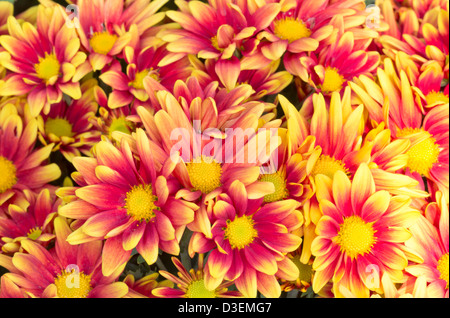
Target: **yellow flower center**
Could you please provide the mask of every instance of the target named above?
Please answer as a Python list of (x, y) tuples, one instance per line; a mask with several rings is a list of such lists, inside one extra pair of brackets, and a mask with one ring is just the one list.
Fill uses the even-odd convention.
[(204, 194), (207, 194), (221, 186), (222, 169), (221, 165), (217, 162), (211, 157), (201, 156), (203, 157), (195, 159), (191, 162), (186, 164), (187, 169), (192, 186), (195, 191), (200, 191)]
[(54, 282), (57, 289), (57, 293), (58, 297), (63, 298), (86, 298), (91, 290), (91, 279), (90, 275), (86, 275), (82, 272), (78, 272), (73, 270), (70, 272), (66, 272), (64, 269), (61, 274), (56, 277)]
[(217, 36), (213, 36), (211, 39), (211, 43), (213, 47), (219, 51), (223, 51), (224, 49), (219, 47), (218, 42)]
[(71, 137), (74, 135), (72, 131), (72, 126), (66, 119), (60, 118), (50, 118), (46, 120), (46, 122), (44, 128), (47, 135), (51, 133), (57, 136), (58, 137), (62, 137), (64, 136)]
[(299, 280), (303, 282), (310, 283), (311, 283), (313, 270), (312, 269), (312, 265), (302, 263), (300, 260), (300, 255), (298, 255), (291, 259), (294, 264), (296, 265), (299, 270)]
[(345, 81), (344, 76), (340, 75), (337, 69), (332, 67), (328, 67), (325, 69), (325, 73), (323, 82), (321, 86), (321, 90), (325, 93), (330, 93), (336, 91), (340, 91)]
[(189, 298), (215, 298), (216, 296), (215, 291), (211, 291), (205, 288), (204, 279), (200, 279), (198, 280), (192, 281), (189, 285), (186, 292), (186, 297)]
[(270, 182), (274, 185), (275, 189), (275, 192), (264, 196), (264, 202), (273, 202), (281, 200), (286, 198), (289, 194), (289, 193), (286, 187), (286, 179), (285, 174), (280, 171), (276, 171), (278, 172), (271, 174), (267, 174), (261, 175), (260, 179), (259, 180), (263, 182)]
[(427, 138), (409, 148), (407, 152), (408, 158), (407, 166), (412, 172), (416, 172), (424, 176), (428, 177), (431, 169), (434, 164), (438, 162), (438, 157), (440, 152), (438, 143), (437, 145), (435, 140), (431, 134), (421, 129), (415, 129), (407, 128), (402, 130), (398, 134), (398, 136), (407, 136), (414, 133), (422, 133), (427, 135)]
[(127, 134), (131, 134), (131, 123), (127, 121), (124, 117), (120, 117), (112, 120), (112, 121), (109, 128), (109, 134), (110, 134), (115, 131), (117, 131), (122, 132)]
[(94, 33), (90, 40), (90, 45), (94, 52), (101, 54), (106, 55), (110, 52), (117, 40), (117, 36), (106, 31), (102, 31), (104, 32), (98, 32)]
[(161, 209), (154, 204), (157, 200), (157, 196), (153, 195), (151, 184), (146, 185), (142, 185), (134, 186), (131, 190), (127, 192), (125, 202), (125, 209), (127, 210), (127, 214), (135, 218), (136, 220), (150, 222), (155, 216), (155, 210)]
[(439, 260), (438, 263), (437, 268), (440, 273), (440, 277), (439, 278), (446, 281), (446, 287), (448, 290), (449, 286), (449, 253), (445, 253)]
[(311, 31), (302, 20), (296, 19), (292, 17), (285, 17), (287, 18), (280, 19), (274, 22), (274, 33), (280, 38), (292, 42), (299, 39), (311, 36)]
[(42, 229), (40, 227), (36, 227), (32, 229), (31, 228), (27, 235), (28, 238), (32, 240), (36, 240), (42, 233)]
[(321, 174), (325, 175), (332, 179), (337, 171), (342, 171), (347, 174), (349, 172), (348, 171), (343, 162), (327, 155), (321, 155), (317, 161), (312, 171), (312, 176), (317, 176), (315, 175)]
[(375, 232), (376, 232), (373, 228), (372, 223), (366, 223), (363, 219), (358, 216), (352, 216), (344, 218), (344, 222), (340, 226), (340, 230), (336, 238), (336, 243), (341, 246), (341, 251), (343, 251), (354, 260), (358, 255), (362, 255), (371, 251), (371, 249), (376, 241)]
[(0, 194), (5, 192), (13, 187), (17, 182), (16, 172), (16, 168), (14, 164), (3, 156), (0, 156)]
[(241, 249), (252, 243), (254, 238), (257, 237), (258, 233), (254, 228), (254, 222), (251, 216), (245, 215), (241, 217), (237, 217), (232, 221), (227, 219), (227, 225), (225, 229), (225, 237), (229, 242), (232, 248), (236, 248)]
[(151, 68), (150, 70), (146, 70), (136, 73), (134, 81), (130, 82), (130, 85), (135, 88), (138, 89), (144, 89), (144, 79), (148, 76), (152, 78), (157, 81), (159, 81), (159, 77), (158, 73)]
[(446, 95), (442, 92), (437, 92), (433, 91), (426, 95), (426, 101), (428, 105), (431, 105), (437, 103), (449, 103), (449, 96)]
[(54, 54), (50, 54), (46, 53), (44, 58), (40, 57), (39, 59), (39, 63), (35, 64), (35, 70), (39, 78), (44, 80), (47, 81), (56, 76), (59, 76), (60, 72), (60, 64), (58, 60)]

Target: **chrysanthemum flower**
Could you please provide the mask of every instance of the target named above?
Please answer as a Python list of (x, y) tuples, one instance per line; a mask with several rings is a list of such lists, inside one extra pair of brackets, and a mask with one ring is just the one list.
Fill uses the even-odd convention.
[(102, 268), (104, 275), (109, 275), (127, 262), (134, 247), (149, 264), (153, 264), (158, 256), (159, 249), (174, 255), (179, 253), (179, 239), (186, 225), (194, 220), (194, 210), (198, 208), (195, 204), (186, 202), (174, 196), (179, 186), (172, 174), (175, 167), (174, 161), (153, 143), (151, 143), (142, 129), (138, 129), (133, 143), (122, 139), (118, 148), (108, 141), (101, 141), (94, 147), (94, 158), (77, 157), (72, 161), (78, 173), (72, 175), (73, 179), (80, 187), (73, 189), (77, 199), (60, 208), (59, 214), (72, 219), (81, 220), (81, 226), (67, 238), (71, 244), (79, 244), (86, 241), (106, 239), (102, 254)]
[(49, 189), (43, 189), (37, 194), (28, 190), (23, 190), (23, 197), (17, 198), (13, 203), (9, 204), (6, 218), (0, 218), (0, 234), (2, 249), (3, 253), (12, 254), (20, 250), (22, 240), (26, 239), (30, 239), (46, 247), (49, 241), (54, 238), (53, 229), (53, 220), (56, 214), (60, 201)]
[(407, 153), (409, 157), (406, 168), (423, 176), (434, 186), (438, 186), (447, 198), (449, 185), (448, 172), (448, 104), (442, 104), (431, 108), (424, 117), (423, 110), (414, 95), (410, 82), (405, 72), (401, 69), (398, 76), (391, 59), (387, 58), (384, 62), (384, 70), (379, 68), (377, 72), (378, 78), (376, 82), (362, 75), (357, 81), (349, 83), (357, 97), (365, 106), (372, 120), (378, 123), (385, 121), (394, 138), (409, 139), (411, 143)]
[(17, 109), (12, 104), (6, 104), (0, 111), (0, 171), (2, 171), (0, 178), (0, 205), (12, 197), (15, 193), (25, 189), (29, 189), (34, 191), (38, 191), (46, 184), (59, 178), (61, 174), (59, 167), (55, 163), (48, 164), (48, 160), (53, 144), (37, 149), (35, 148), (37, 136), (37, 124), (35, 119), (25, 124), (17, 113)]
[(433, 60), (438, 62), (443, 69), (448, 80), (449, 62), (447, 57), (449, 53), (449, 5), (447, 1), (445, 9), (438, 6), (434, 7), (426, 12), (419, 26), (417, 26), (418, 22), (415, 11), (411, 10), (405, 10), (411, 14), (407, 17), (402, 19), (405, 25), (401, 30), (397, 26), (397, 22), (394, 17), (393, 9), (388, 0), (383, 5), (384, 14), (390, 17), (387, 21), (393, 31), (380, 37), (380, 41), (385, 53), (393, 59), (392, 52), (402, 51), (410, 55), (417, 55), (428, 60)]
[(91, 122), (91, 118), (95, 116), (98, 106), (94, 97), (94, 90), (97, 82), (94, 78), (81, 84), (82, 97), (77, 100), (72, 100), (69, 105), (66, 101), (62, 101), (53, 105), (50, 111), (47, 115), (42, 114), (38, 118), (38, 128), (39, 132), (38, 137), (42, 144), (46, 145), (50, 143), (55, 145), (52, 151), (58, 151), (71, 163), (74, 157), (83, 155), (91, 156), (90, 150), (100, 139), (100, 131), (96, 130)]
[(219, 286), (212, 290), (207, 289), (205, 284), (204, 271), (203, 256), (201, 253), (198, 258), (197, 269), (191, 269), (187, 271), (181, 262), (176, 258), (172, 256), (172, 261), (178, 271), (178, 277), (173, 274), (166, 271), (160, 270), (159, 273), (166, 278), (175, 284), (179, 288), (169, 287), (160, 287), (153, 289), (152, 294), (158, 297), (173, 298), (233, 298), (242, 297), (241, 293), (237, 291), (229, 291), (228, 288), (234, 283), (229, 281), (225, 281), (219, 284)]
[(77, 1), (79, 17), (76, 17), (74, 23), (79, 23), (80, 27), (76, 28), (83, 47), (88, 53), (88, 58), (91, 67), (94, 71), (103, 69), (103, 67), (113, 61), (113, 57), (120, 56), (123, 50), (128, 44), (133, 47), (137, 46), (141, 35), (150, 28), (163, 20), (165, 14), (162, 12), (157, 12), (168, 0), (161, 0), (149, 1), (151, 0), (129, 2), (121, 0), (117, 1), (113, 5), (107, 1), (103, 0), (86, 1), (86, 0)]
[(5, 48), (9, 55), (7, 59), (2, 59), (2, 64), (9, 72), (0, 88), (0, 95), (7, 96), (28, 94), (27, 98), (33, 116), (36, 116), (43, 110), (46, 115), (50, 110), (50, 106), (61, 101), (63, 93), (74, 99), (79, 99), (81, 95), (79, 80), (86, 74), (82, 66), (86, 59), (86, 53), (79, 52), (80, 42), (73, 28), (68, 27), (65, 22), (63, 9), (58, 6), (47, 8), (41, 5), (38, 9), (36, 27), (25, 21), (22, 26), (13, 16), (8, 19), (8, 25), (9, 35), (4, 35), (0, 37), (1, 46)]
[(194, 67), (193, 76), (197, 77), (202, 86), (206, 86), (215, 81), (219, 82), (221, 86), (231, 90), (242, 84), (248, 84), (253, 88), (254, 92), (249, 98), (251, 100), (261, 100), (264, 96), (278, 94), (292, 82), (293, 77), (288, 71), (278, 71), (281, 61), (277, 60), (270, 63), (266, 66), (253, 70), (242, 70), (240, 61), (235, 56), (225, 62), (218, 64), (215, 60), (209, 59), (203, 62), (194, 57), (189, 57)]
[(135, 131), (136, 126), (134, 122), (131, 121), (127, 118), (131, 115), (131, 111), (130, 107), (120, 107), (116, 109), (111, 109), (108, 105), (108, 97), (104, 91), (100, 86), (94, 86), (94, 92), (95, 99), (99, 107), (97, 117), (91, 118), (91, 122), (102, 135), (107, 136), (110, 140), (114, 140), (112, 136), (113, 132), (121, 132), (126, 134), (130, 134)]
[(13, 258), (0, 254), (0, 265), (6, 268), (10, 272), (2, 275), (10, 281), (8, 285), (1, 285), (2, 294), (8, 294), (7, 290), (15, 290), (25, 296), (44, 298), (121, 298), (127, 294), (128, 288), (126, 284), (117, 280), (123, 269), (118, 270), (107, 277), (102, 275), (100, 261), (101, 263), (102, 241), (85, 243), (78, 246), (72, 246), (66, 240), (72, 231), (63, 217), (57, 217), (54, 222), (56, 236), (55, 247), (50, 251), (30, 240), (26, 240), (21, 243), (25, 253), (15, 253)]
[(294, 281), (298, 276), (298, 270), (291, 260), (284, 255), (289, 252), (293, 251), (299, 247), (302, 238), (290, 233), (300, 227), (303, 219), (301, 214), (297, 209), (300, 203), (290, 199), (269, 203), (262, 205), (262, 200), (249, 200), (245, 187), (240, 181), (236, 180), (227, 192), (220, 195), (214, 204), (211, 217), (212, 229), (212, 239), (207, 239), (202, 233), (196, 232), (191, 238), (190, 248), (193, 252), (204, 253), (210, 251), (205, 268), (205, 285), (208, 290), (213, 290), (224, 280), (234, 281), (238, 290), (246, 297), (255, 298), (258, 290), (266, 297), (280, 297), (281, 288), (277, 278)]
[(150, 76), (161, 85), (172, 92), (174, 85), (177, 80), (185, 81), (191, 72), (189, 60), (185, 57), (174, 62), (158, 68), (158, 63), (169, 53), (164, 45), (157, 47), (148, 47), (138, 51), (129, 46), (125, 47), (124, 52), (124, 59), (127, 64), (126, 69), (126, 73), (122, 72), (122, 67), (119, 62), (115, 63), (100, 75), (100, 79), (113, 89), (108, 98), (108, 106), (113, 109), (127, 105), (133, 104), (137, 106), (145, 106), (149, 109), (155, 102), (154, 94), (147, 94), (144, 85), (144, 81), (145, 77)]
[(135, 278), (132, 274), (128, 274), (123, 281), (127, 285), (129, 290), (127, 295), (123, 298), (157, 298), (151, 293), (154, 289), (162, 287), (167, 288), (173, 288), (174, 284), (169, 280), (159, 280), (159, 273), (154, 273), (143, 277), (137, 280)]
[(311, 61), (306, 63), (309, 67), (309, 69), (302, 67), (300, 58), (295, 56), (285, 59), (285, 65), (287, 70), (293, 74), (300, 77), (303, 81), (307, 82), (317, 90), (325, 94), (330, 94), (335, 91), (341, 91), (346, 85), (347, 81), (352, 80), (354, 76), (358, 76), (363, 74), (371, 77), (378, 65), (380, 60), (380, 56), (378, 52), (372, 51), (367, 51), (364, 49), (358, 49), (355, 44), (354, 34), (349, 30), (337, 37), (335, 41), (326, 49), (322, 49), (317, 55), (313, 53), (310, 56)]
[(171, 10), (166, 13), (168, 17), (179, 24), (182, 29), (169, 29), (161, 31), (158, 36), (164, 41), (169, 42), (167, 49), (173, 53), (166, 56), (165, 60), (173, 60), (178, 56), (182, 56), (186, 54), (193, 54), (202, 59), (217, 59), (225, 60), (232, 57), (236, 50), (242, 53), (253, 50), (257, 42), (253, 40), (245, 43), (252, 36), (269, 25), (280, 9), (280, 5), (276, 3), (263, 3), (260, 7), (240, 1), (232, 2), (225, 0), (203, 2), (199, 1), (191, 1), (177, 0), (175, 2), (180, 10), (175, 11)]
[(441, 192), (436, 192), (436, 201), (429, 204), (426, 208), (423, 216), (420, 217), (419, 221), (410, 228), (413, 237), (404, 243), (419, 254), (423, 259), (423, 263), (419, 264), (412, 264), (406, 268), (407, 272), (416, 277), (424, 276), (429, 284), (428, 291), (429, 296), (438, 298), (449, 297), (449, 211), (448, 204), (445, 197)]
[(413, 88), (420, 99), (422, 106), (426, 112), (429, 108), (439, 104), (449, 104), (449, 84), (447, 84), (443, 90), (441, 86), (444, 79), (444, 73), (442, 67), (435, 61), (430, 61), (432, 62), (423, 66), (423, 70), (418, 77), (416, 82)]
[(313, 267), (315, 274), (312, 286), (315, 292), (320, 291), (329, 280), (333, 280), (333, 291), (336, 296), (340, 296), (339, 287), (342, 285), (358, 297), (369, 297), (369, 290), (375, 290), (380, 287), (371, 275), (370, 266), (375, 267), (380, 278), (386, 271), (394, 282), (401, 282), (404, 270), (408, 264), (408, 260), (403, 243), (411, 237), (408, 228), (418, 220), (420, 212), (409, 207), (410, 198), (406, 196), (392, 196), (386, 191), (376, 191), (374, 180), (367, 165), (363, 163), (356, 172), (352, 182), (342, 171), (338, 171), (332, 180), (322, 175), (316, 177), (316, 183), (320, 184), (320, 193), (317, 194), (323, 214), (316, 227), (317, 236), (312, 243), (311, 250), (315, 257)]

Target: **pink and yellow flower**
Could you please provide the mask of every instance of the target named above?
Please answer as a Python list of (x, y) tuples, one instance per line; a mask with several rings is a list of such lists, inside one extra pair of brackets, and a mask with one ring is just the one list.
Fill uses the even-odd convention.
[(298, 269), (290, 259), (284, 255), (300, 247), (301, 238), (291, 233), (302, 225), (302, 214), (297, 210), (299, 203), (294, 200), (289, 199), (282, 201), (269, 203), (262, 205), (262, 200), (249, 200), (244, 184), (236, 180), (227, 192), (220, 195), (214, 204), (211, 217), (212, 229), (212, 239), (207, 239), (201, 232), (195, 232), (191, 238), (190, 252), (204, 253), (210, 251), (205, 267), (205, 285), (208, 290), (216, 289), (223, 280), (233, 281), (240, 292), (246, 297), (255, 298), (258, 290), (266, 297), (280, 297), (281, 288), (277, 278), (294, 281), (298, 276)]
[[(0, 264), (10, 271), (2, 276), (8, 284), (1, 284), (1, 293), (6, 296), (13, 297), (65, 298), (121, 298), (127, 294), (128, 288), (125, 283), (117, 281), (123, 267), (108, 277), (102, 275), (100, 263), (101, 259), (102, 241), (84, 243), (78, 246), (72, 246), (66, 240), (71, 231), (66, 219), (58, 216), (54, 222), (56, 236), (55, 247), (49, 251), (40, 245), (30, 240), (22, 241), (23, 252), (16, 252), (12, 258), (0, 253)], [(70, 281), (73, 285), (66, 283)]]
[(80, 221), (78, 229), (68, 237), (68, 242), (75, 244), (96, 240), (106, 240), (102, 253), (102, 272), (108, 276), (127, 262), (134, 248), (139, 252), (149, 265), (157, 261), (159, 249), (174, 255), (179, 253), (179, 240), (186, 225), (193, 221), (196, 205), (177, 198), (175, 194), (179, 187), (177, 180), (172, 175), (175, 166), (174, 161), (170, 158), (158, 147), (150, 141), (142, 129), (138, 129), (134, 139), (122, 140), (117, 148), (111, 142), (101, 141), (94, 147), (94, 158), (77, 157), (72, 161), (78, 172), (71, 176), (79, 186), (71, 190), (76, 198), (60, 209), (58, 214)]
[(257, 43), (256, 39), (251, 39), (254, 35), (268, 26), (279, 11), (281, 6), (277, 3), (264, 3), (260, 6), (250, 5), (240, 1), (232, 2), (225, 0), (214, 1), (210, 0), (206, 3), (199, 1), (192, 1), (176, 0), (179, 10), (166, 12), (168, 17), (180, 25), (180, 29), (168, 29), (161, 31), (158, 35), (162, 40), (169, 43), (167, 49), (174, 54), (168, 54), (164, 60), (172, 60), (187, 54), (192, 54), (203, 59), (230, 59), (237, 49), (243, 54), (253, 51)]
[(128, 287), (129, 291), (127, 295), (123, 298), (157, 298), (153, 295), (152, 291), (157, 288), (173, 288), (174, 286), (173, 282), (169, 280), (159, 280), (160, 275), (158, 273), (154, 273), (145, 276), (137, 280), (135, 278), (132, 274), (128, 274), (123, 281)]
[(56, 214), (58, 207), (61, 203), (52, 190), (52, 194), (49, 189), (44, 189), (37, 194), (28, 190), (23, 190), (23, 197), (16, 198), (13, 203), (8, 205), (7, 217), (0, 217), (0, 234), (2, 249), (3, 253), (12, 254), (19, 251), (21, 247), (21, 241), (25, 239), (30, 239), (46, 247), (54, 237), (53, 230), (53, 220)]
[(242, 297), (241, 293), (237, 291), (229, 291), (228, 289), (234, 282), (226, 281), (220, 283), (218, 287), (212, 290), (206, 289), (204, 274), (203, 254), (200, 254), (198, 261), (198, 268), (187, 271), (181, 262), (176, 258), (172, 256), (172, 261), (178, 271), (178, 277), (166, 271), (160, 270), (160, 274), (175, 284), (179, 288), (169, 287), (160, 287), (153, 289), (152, 294), (158, 297), (171, 298), (235, 298)]
[(16, 194), (25, 189), (29, 189), (33, 191), (38, 191), (48, 183), (53, 181), (59, 178), (61, 174), (60, 168), (54, 163), (48, 163), (48, 159), (54, 144), (39, 148), (35, 148), (37, 137), (37, 122), (33, 118), (26, 125), (18, 114), (16, 108), (11, 104), (6, 104), (0, 111), (0, 171), (2, 171), (0, 178), (0, 205), (2, 205)]
[(339, 171), (335, 174), (333, 180), (323, 175), (316, 177), (316, 183), (320, 184), (321, 191), (317, 193), (323, 215), (318, 222), (316, 229), (317, 236), (312, 243), (311, 250), (314, 257), (313, 269), (316, 270), (312, 286), (315, 292), (319, 292), (328, 281), (333, 280), (333, 294), (339, 298), (340, 294), (339, 287), (343, 286), (359, 297), (369, 297), (370, 290), (377, 290), (380, 285), (369, 276), (372, 271), (367, 266), (375, 266), (380, 278), (386, 272), (394, 282), (401, 282), (403, 278), (403, 272), (408, 264), (408, 258), (409, 254), (403, 243), (410, 238), (411, 234), (408, 229), (419, 219), (420, 212), (409, 207), (410, 198), (406, 196), (392, 196), (386, 191), (377, 191), (370, 170), (366, 164), (362, 164), (356, 172), (352, 182), (343, 172)]
[(65, 22), (63, 9), (57, 6), (46, 8), (42, 5), (38, 7), (36, 27), (26, 21), (21, 26), (13, 16), (8, 19), (8, 25), (9, 35), (1, 35), (0, 42), (3, 48), (8, 52), (8, 56), (2, 59), (1, 63), (9, 72), (0, 86), (0, 95), (7, 96), (18, 96), (28, 94), (27, 98), (32, 116), (38, 116), (43, 109), (45, 115), (49, 113), (51, 105), (61, 101), (64, 93), (74, 99), (79, 99), (81, 95), (79, 80), (87, 73), (82, 66), (86, 59), (86, 54), (79, 51), (80, 47), (80, 42), (73, 28), (68, 27)]
[(91, 122), (91, 118), (95, 116), (98, 106), (94, 97), (94, 90), (97, 82), (94, 78), (81, 84), (82, 97), (77, 100), (72, 100), (69, 105), (66, 101), (62, 101), (53, 105), (50, 111), (47, 115), (43, 114), (38, 117), (38, 128), (39, 132), (38, 137), (43, 145), (54, 144), (53, 152), (59, 151), (69, 162), (72, 162), (73, 158), (82, 155), (91, 156), (91, 149), (100, 139), (100, 131), (96, 130)]
[(96, 0), (92, 1), (80, 0), (77, 3), (79, 15), (74, 20), (75, 25), (79, 24), (77, 31), (82, 45), (88, 54), (88, 59), (91, 69), (95, 71), (103, 69), (108, 64), (112, 62), (114, 58), (122, 56), (123, 50), (127, 45), (134, 47), (138, 45), (141, 35), (150, 28), (162, 21), (166, 15), (162, 12), (157, 12), (168, 0), (142, 1), (138, 1), (130, 2), (121, 0), (117, 1), (112, 5), (104, 0)]
[(129, 46), (125, 47), (124, 52), (124, 58), (127, 65), (125, 74), (122, 70), (122, 67), (119, 62), (116, 62), (104, 72), (100, 75), (100, 79), (114, 90), (108, 96), (108, 106), (113, 109), (128, 105), (143, 106), (147, 108), (152, 108), (155, 103), (154, 94), (148, 94), (144, 87), (144, 79), (149, 76), (171, 92), (177, 80), (185, 81), (191, 73), (190, 64), (187, 57), (178, 60), (158, 68), (158, 63), (169, 53), (164, 45), (157, 47), (148, 47), (138, 51)]
[(424, 215), (420, 217), (419, 221), (410, 228), (413, 237), (404, 243), (416, 252), (424, 261), (418, 264), (411, 263), (405, 271), (418, 278), (424, 276), (428, 284), (428, 293), (430, 297), (445, 298), (449, 298), (449, 211), (448, 204), (445, 197), (441, 192), (436, 192), (436, 201), (429, 204), (424, 211)]

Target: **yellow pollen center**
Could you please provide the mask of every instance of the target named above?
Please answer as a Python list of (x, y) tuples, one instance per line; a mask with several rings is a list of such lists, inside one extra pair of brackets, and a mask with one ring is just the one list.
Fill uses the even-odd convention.
[(449, 96), (446, 95), (442, 92), (437, 92), (433, 91), (426, 95), (426, 101), (428, 105), (431, 105), (437, 103), (449, 103)]
[(321, 174), (325, 175), (332, 179), (337, 171), (342, 171), (347, 174), (348, 172), (347, 168), (346, 168), (344, 163), (339, 160), (334, 159), (334, 158), (327, 155), (321, 155), (317, 161), (312, 171), (312, 176), (317, 176), (315, 175)]
[(251, 216), (245, 215), (241, 217), (237, 217), (232, 221), (227, 219), (227, 225), (225, 229), (225, 237), (229, 242), (231, 247), (241, 249), (247, 246), (253, 242), (253, 240), (258, 234), (254, 227), (254, 222)]
[(27, 235), (28, 238), (32, 240), (36, 240), (42, 233), (42, 229), (40, 227), (36, 227), (32, 229), (31, 228)]
[(207, 194), (221, 186), (222, 169), (221, 165), (217, 162), (211, 157), (201, 156), (203, 157), (195, 159), (191, 162), (186, 164), (187, 169), (192, 186), (195, 191), (200, 191), (204, 194)]
[(434, 164), (438, 162), (439, 152), (440, 154), (439, 146), (434, 139), (431, 134), (421, 129), (416, 129), (406, 128), (397, 133), (398, 136), (407, 136), (411, 134), (417, 133), (421, 133), (426, 134), (427, 138), (413, 145), (406, 153), (409, 157), (408, 159), (407, 166), (412, 172), (416, 172), (424, 176), (428, 177), (432, 168)]
[(159, 77), (158, 73), (151, 68), (150, 70), (146, 70), (136, 73), (134, 81), (130, 82), (130, 85), (135, 88), (138, 89), (144, 89), (144, 79), (148, 76), (152, 78), (157, 81), (159, 81)]
[(264, 202), (272, 202), (279, 201), (288, 197), (289, 193), (286, 187), (286, 179), (285, 174), (280, 171), (276, 171), (278, 172), (271, 174), (267, 174), (261, 175), (260, 179), (258, 179), (262, 182), (270, 182), (274, 185), (275, 189), (275, 192), (264, 196)]
[(311, 283), (312, 277), (312, 273), (313, 273), (312, 269), (312, 265), (302, 263), (300, 260), (300, 255), (298, 255), (291, 259), (294, 264), (296, 265), (299, 270), (299, 277), (300, 281), (308, 283)]
[(219, 51), (223, 51), (224, 49), (219, 47), (218, 42), (217, 36), (213, 36), (211, 39), (211, 43), (213, 47)]
[(340, 226), (340, 230), (336, 238), (336, 243), (341, 246), (341, 251), (343, 251), (354, 260), (358, 255), (362, 255), (371, 251), (371, 249), (376, 241), (376, 237), (374, 235), (376, 231), (373, 228), (372, 223), (366, 223), (363, 219), (358, 216), (352, 216), (344, 218), (344, 222)]
[(61, 137), (65, 136), (67, 137), (71, 137), (74, 135), (72, 131), (72, 126), (66, 119), (60, 118), (50, 118), (46, 120), (46, 122), (44, 128), (47, 135), (52, 134), (56, 135), (57, 137)]
[(127, 134), (131, 134), (131, 123), (127, 121), (124, 117), (120, 117), (113, 119), (110, 125), (109, 130), (109, 134), (110, 134), (115, 131), (117, 131), (122, 132)]
[(2, 156), (0, 156), (0, 194), (1, 194), (12, 188), (17, 182), (16, 172), (16, 168), (14, 164), (10, 161)]
[(186, 297), (189, 298), (215, 298), (216, 296), (215, 291), (211, 291), (205, 288), (204, 279), (200, 279), (198, 280), (192, 281), (188, 287), (186, 293)]
[(144, 221), (148, 222), (152, 220), (155, 216), (155, 210), (161, 209), (154, 204), (157, 200), (157, 196), (153, 195), (151, 184), (146, 185), (142, 185), (134, 186), (131, 190), (127, 192), (125, 202), (126, 203), (124, 208), (127, 210), (127, 214), (139, 221)]
[(106, 31), (102, 32), (98, 32), (94, 33), (90, 40), (90, 45), (94, 52), (101, 54), (106, 55), (110, 52), (117, 40), (117, 36)]
[(440, 273), (440, 277), (439, 278), (446, 281), (446, 287), (448, 290), (449, 286), (449, 253), (445, 253), (439, 260), (438, 263), (437, 268)]
[(324, 78), (323, 82), (321, 86), (321, 90), (325, 93), (330, 93), (336, 91), (340, 91), (345, 81), (344, 76), (340, 75), (337, 69), (331, 67), (327, 67), (325, 70)]
[(86, 275), (82, 272), (73, 271), (69, 272), (64, 271), (56, 277), (54, 282), (57, 289), (57, 293), (58, 297), (63, 298), (86, 298), (91, 290), (91, 279), (90, 275)]
[(280, 38), (292, 42), (302, 38), (308, 37), (311, 35), (311, 31), (302, 20), (296, 19), (292, 17), (285, 17), (287, 18), (280, 19), (274, 22), (274, 33)]
[(35, 64), (35, 70), (39, 78), (44, 80), (47, 81), (56, 76), (59, 76), (60, 72), (60, 64), (58, 60), (54, 54), (50, 54), (46, 53), (44, 58), (40, 57), (39, 59), (39, 63)]

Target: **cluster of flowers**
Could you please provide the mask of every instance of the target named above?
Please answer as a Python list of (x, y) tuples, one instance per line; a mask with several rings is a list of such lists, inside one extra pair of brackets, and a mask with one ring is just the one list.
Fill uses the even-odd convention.
[(0, 1), (0, 297), (338, 297), (449, 297), (449, 0), (382, 0), (370, 5), (363, 0), (192, 0), (77, 0), (64, 4), (43, 0), (38, 5), (15, 15), (12, 3)]

